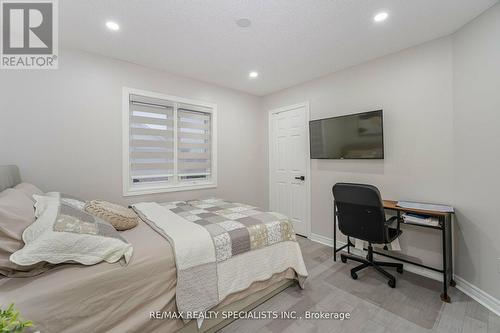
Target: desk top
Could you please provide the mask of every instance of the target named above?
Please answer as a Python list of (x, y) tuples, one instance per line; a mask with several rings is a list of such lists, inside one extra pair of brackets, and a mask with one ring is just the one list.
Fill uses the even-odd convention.
[(416, 209), (410, 209), (397, 206), (397, 201), (387, 200), (383, 200), (383, 204), (385, 209), (387, 209), (399, 211), (412, 213), (425, 215), (434, 216), (447, 216), (452, 213), (446, 212), (432, 211)]

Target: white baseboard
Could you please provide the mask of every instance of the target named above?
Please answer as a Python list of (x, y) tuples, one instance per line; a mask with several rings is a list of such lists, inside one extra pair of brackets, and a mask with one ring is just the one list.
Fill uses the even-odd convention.
[[(333, 238), (329, 238), (318, 234), (311, 233), (309, 237), (310, 240), (333, 248)], [(338, 241), (340, 245), (341, 242)], [(344, 242), (342, 245), (345, 244)]]
[(500, 316), (500, 301), (484, 291), (467, 281), (460, 277), (455, 275), (454, 277), (456, 284), (456, 288), (475, 300), (479, 303), (484, 306), (497, 315)]
[[(475, 300), (479, 303), (487, 308), (491, 311), (500, 316), (500, 300), (497, 299), (464, 279), (454, 274), (454, 279), (456, 283), (456, 288)], [(405, 270), (413, 273), (439, 281), (443, 280), (440, 273), (411, 264), (405, 263)], [(311, 233), (309, 240), (331, 247), (333, 247), (333, 238), (326, 237), (318, 234)], [(363, 255), (364, 252), (352, 247), (352, 253), (358, 255)], [(347, 243), (337, 240), (337, 246), (340, 247), (345, 245)], [(390, 257), (384, 260), (391, 261)]]

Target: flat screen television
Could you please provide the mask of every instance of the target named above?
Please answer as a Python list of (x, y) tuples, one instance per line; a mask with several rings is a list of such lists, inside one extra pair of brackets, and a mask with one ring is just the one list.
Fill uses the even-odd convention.
[(383, 110), (373, 111), (310, 121), (309, 125), (310, 129), (310, 151), (311, 159), (384, 159), (383, 124)]

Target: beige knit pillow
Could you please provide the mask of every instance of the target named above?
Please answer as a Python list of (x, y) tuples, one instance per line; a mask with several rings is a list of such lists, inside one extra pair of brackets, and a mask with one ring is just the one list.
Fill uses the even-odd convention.
[(86, 203), (84, 207), (85, 211), (112, 224), (115, 229), (119, 231), (131, 229), (138, 225), (138, 217), (132, 209), (128, 208), (115, 204), (104, 201), (93, 200)]

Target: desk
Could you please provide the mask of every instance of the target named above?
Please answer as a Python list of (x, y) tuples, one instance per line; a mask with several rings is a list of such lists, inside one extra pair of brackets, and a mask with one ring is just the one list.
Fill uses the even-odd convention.
[[(450, 302), (451, 300), (448, 294), (448, 286), (455, 286), (455, 282), (453, 279), (452, 231), (452, 213), (414, 209), (408, 209), (397, 206), (397, 201), (383, 200), (383, 205), (386, 210), (395, 211), (398, 217), (400, 217), (402, 212), (406, 212), (437, 217), (439, 221), (439, 226), (434, 226), (410, 223), (401, 223), (401, 225), (412, 225), (418, 227), (434, 229), (441, 231), (442, 235), (442, 268), (437, 268), (428, 266), (402, 258), (401, 258), (377, 251), (373, 251), (375, 254), (387, 257), (428, 269), (441, 273), (443, 276), (443, 285), (442, 292), (440, 296), (443, 302)], [(347, 244), (337, 249), (336, 245), (337, 221), (337, 213), (335, 203), (334, 204), (334, 259), (336, 262), (336, 253), (346, 248), (348, 253), (350, 253), (350, 248), (354, 246), (348, 236), (347, 240)]]

